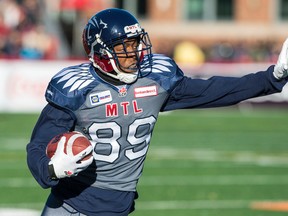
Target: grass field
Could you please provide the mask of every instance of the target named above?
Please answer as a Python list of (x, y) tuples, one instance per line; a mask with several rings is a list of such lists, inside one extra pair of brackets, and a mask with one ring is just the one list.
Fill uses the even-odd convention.
[[(143, 175), (139, 183), (138, 190), (140, 196), (136, 204), (136, 212), (131, 216), (191, 216), (279, 216), (288, 214), (288, 145), (287, 140), (288, 112), (284, 109), (255, 109), (251, 111), (240, 111), (236, 109), (210, 109), (206, 110), (179, 111), (160, 116), (152, 140)], [(0, 208), (28, 208), (41, 211), (49, 191), (40, 188), (32, 177), (27, 167), (25, 147), (29, 140), (30, 134), (38, 116), (30, 114), (0, 114)]]

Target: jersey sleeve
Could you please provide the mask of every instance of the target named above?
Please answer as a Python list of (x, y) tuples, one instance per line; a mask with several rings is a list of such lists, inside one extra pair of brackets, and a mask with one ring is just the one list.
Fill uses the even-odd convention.
[(65, 68), (53, 77), (48, 85), (45, 95), (48, 105), (43, 110), (35, 126), (29, 143), (26, 148), (27, 152), (27, 161), (29, 169), (36, 180), (43, 188), (51, 187), (58, 183), (57, 181), (51, 181), (48, 170), (48, 164), (50, 160), (46, 155), (46, 149), (47, 145), (52, 138), (57, 135), (64, 132), (70, 131), (75, 129), (76, 120), (75, 111), (85, 103), (87, 93), (93, 88), (90, 84), (95, 80), (90, 71), (90, 64), (82, 64)]
[(214, 76), (207, 80), (190, 78), (186, 77), (177, 84), (162, 108), (162, 111), (191, 108), (205, 108), (226, 106), (233, 105), (247, 99), (271, 94), (280, 92), (287, 81), (286, 79), (279, 81), (273, 75), (274, 66), (270, 66), (266, 71), (262, 71), (255, 73), (246, 75), (242, 77), (226, 77)]
[(27, 163), (30, 170), (32, 174), (36, 180), (43, 188), (47, 188), (55, 185), (59, 182), (55, 181), (51, 181), (48, 170), (48, 163), (50, 160), (46, 155), (46, 147), (49, 142), (54, 136), (67, 131), (71, 130), (74, 126), (75, 120), (72, 115), (62, 110), (52, 106), (49, 103), (43, 110), (40, 115), (38, 120), (35, 126), (29, 143), (26, 148), (27, 154)]

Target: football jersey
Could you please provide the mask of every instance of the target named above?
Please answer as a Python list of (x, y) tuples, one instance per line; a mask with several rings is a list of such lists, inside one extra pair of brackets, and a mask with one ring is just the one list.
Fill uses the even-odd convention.
[(142, 173), (143, 165), (149, 146), (153, 129), (158, 117), (158, 114), (167, 98), (169, 93), (174, 87), (183, 77), (182, 71), (177, 68), (175, 63), (170, 58), (160, 55), (154, 55), (145, 58), (141, 66), (141, 76), (134, 84), (116, 86), (109, 83), (100, 78), (95, 72), (92, 64), (83, 64), (66, 68), (54, 76), (47, 89), (46, 93), (46, 97), (49, 102), (57, 106), (68, 110), (73, 113), (77, 120), (75, 130), (79, 131), (86, 135), (91, 141), (94, 148), (93, 155), (95, 164), (77, 175), (77, 181), (88, 182), (95, 179), (91, 186), (107, 189), (112, 189), (124, 191), (135, 191), (138, 180)]
[[(208, 79), (196, 79), (185, 76), (181, 70), (173, 60), (162, 55), (154, 54), (145, 57), (141, 63), (139, 77), (135, 83), (122, 85), (115, 85), (102, 79), (102, 74), (94, 68), (91, 62), (65, 68), (53, 77), (47, 88), (45, 95), (49, 103), (44, 107), (34, 128), (30, 142), (27, 146), (27, 163), (32, 174), (40, 185), (44, 188), (51, 187), (53, 194), (79, 211), (88, 215), (99, 215), (101, 211), (112, 215), (111, 210), (116, 214), (133, 211), (134, 201), (137, 197), (136, 187), (143, 169), (143, 164), (147, 154), (152, 134), (159, 112), (180, 109), (218, 107), (232, 105), (249, 98), (280, 92), (288, 79), (278, 80), (273, 76), (274, 66), (270, 66), (267, 70), (248, 74), (242, 77), (225, 77), (215, 76)], [(46, 146), (52, 137), (68, 130), (76, 130), (86, 135), (91, 141), (94, 148), (93, 153), (94, 161), (86, 170), (82, 171), (76, 176), (52, 181), (48, 168), (49, 159), (45, 153)]]

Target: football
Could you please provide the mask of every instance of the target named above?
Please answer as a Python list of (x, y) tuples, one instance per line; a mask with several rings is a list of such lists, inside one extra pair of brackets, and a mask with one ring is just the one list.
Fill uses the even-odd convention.
[[(73, 132), (67, 132), (57, 135), (53, 138), (51, 140), (48, 144), (46, 150), (46, 155), (51, 159), (57, 149), (58, 143), (63, 136), (67, 137), (66, 138), (66, 141), (64, 147), (64, 153), (69, 155), (70, 154), (75, 155), (84, 150), (89, 146), (91, 145), (89, 139), (79, 132), (75, 131), (71, 131)], [(90, 158), (92, 155), (92, 151), (91, 153), (84, 157), (82, 160), (86, 160)]]

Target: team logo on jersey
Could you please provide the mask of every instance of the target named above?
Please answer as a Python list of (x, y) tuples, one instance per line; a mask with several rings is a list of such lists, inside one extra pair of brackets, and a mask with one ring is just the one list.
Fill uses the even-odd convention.
[(127, 94), (127, 90), (126, 86), (122, 86), (124, 87), (118, 89), (118, 93), (119, 97), (125, 97)]
[(96, 106), (94, 105), (99, 105), (107, 103), (112, 101), (112, 96), (110, 91), (108, 89), (107, 91), (99, 92), (98, 93), (94, 93), (89, 96), (91, 105)]
[(155, 85), (153, 86), (139, 87), (134, 89), (134, 94), (135, 98), (139, 98), (143, 97), (154, 96), (158, 95), (157, 87)]

